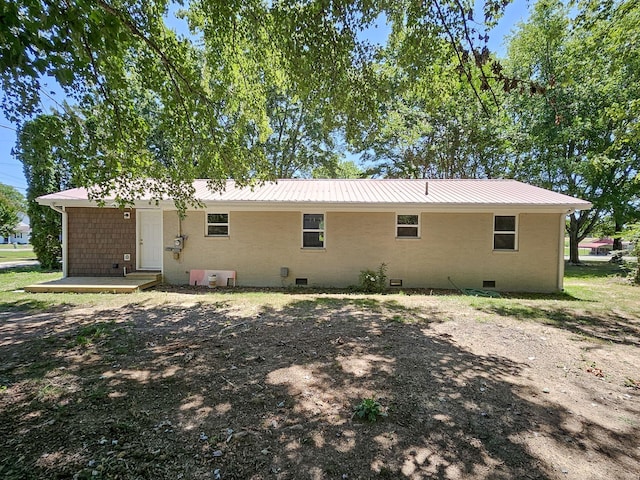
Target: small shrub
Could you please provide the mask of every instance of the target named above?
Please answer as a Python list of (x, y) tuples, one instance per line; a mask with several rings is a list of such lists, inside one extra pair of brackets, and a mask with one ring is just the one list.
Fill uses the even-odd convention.
[(360, 283), (360, 288), (363, 292), (370, 293), (380, 293), (386, 290), (387, 280), (386, 271), (388, 266), (382, 262), (376, 271), (370, 270), (362, 270), (359, 277)]
[(364, 398), (354, 409), (354, 416), (360, 419), (371, 422), (375, 422), (379, 417), (384, 416), (381, 404), (373, 398)]

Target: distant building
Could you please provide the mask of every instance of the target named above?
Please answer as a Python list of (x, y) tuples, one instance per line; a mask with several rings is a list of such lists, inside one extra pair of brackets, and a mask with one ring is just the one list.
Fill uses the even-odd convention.
[(0, 236), (0, 243), (11, 244), (20, 244), (22, 245), (30, 243), (31, 230), (31, 226), (21, 221), (16, 228), (16, 233), (8, 237), (4, 237)]

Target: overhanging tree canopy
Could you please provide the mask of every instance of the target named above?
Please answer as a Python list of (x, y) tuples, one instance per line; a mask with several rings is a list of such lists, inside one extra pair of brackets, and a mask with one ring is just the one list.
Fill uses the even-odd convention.
[[(231, 177), (242, 183), (271, 178), (273, 172), (257, 139), (266, 140), (271, 132), (267, 115), (268, 95), (271, 88), (305, 99), (313, 97), (319, 117), (328, 125), (355, 125), (374, 117), (387, 93), (377, 81), (374, 64), (380, 49), (366, 39), (363, 31), (378, 22), (388, 22), (393, 32), (405, 31), (402, 57), (419, 69), (438, 53), (432, 47), (444, 39), (456, 44), (459, 53), (481, 51), (474, 44), (485, 42), (484, 32), (477, 32), (467, 24), (476, 4), (467, 0), (436, 0), (428, 2), (373, 0), (276, 0), (194, 0), (185, 5), (185, 15), (192, 33), (180, 36), (166, 26), (166, 17), (173, 4), (167, 0), (78, 0), (70, 3), (47, 0), (18, 0), (2, 3), (0, 30), (0, 81), (3, 85), (3, 112), (16, 121), (39, 112), (44, 76), (52, 76), (77, 106), (66, 114), (75, 121), (76, 139), (83, 152), (68, 159), (78, 184), (98, 185), (97, 196), (116, 193), (122, 202), (134, 197), (139, 190), (152, 188), (157, 195), (174, 196), (181, 205), (190, 198), (191, 179), (201, 177), (221, 180)], [(172, 161), (159, 162), (147, 143), (151, 129), (162, 131), (166, 157)], [(149, 104), (154, 105), (153, 127), (136, 102), (140, 85)], [(485, 20), (494, 21), (507, 0), (488, 0), (485, 5)], [(142, 181), (149, 178), (160, 182)]]
[(550, 189), (589, 200), (595, 205), (592, 210), (572, 213), (569, 218), (570, 255), (573, 262), (578, 262), (578, 243), (590, 233), (604, 213), (628, 219), (638, 203), (640, 162), (638, 117), (640, 72), (637, 48), (630, 50), (629, 45), (637, 45), (640, 34), (640, 3), (629, 0), (616, 2), (579, 2), (579, 15), (574, 16), (561, 1), (539, 1), (535, 6), (531, 18), (518, 29), (510, 43), (508, 64), (514, 75), (533, 79), (548, 86), (543, 95), (531, 95), (526, 92), (513, 92), (508, 107), (519, 135), (514, 173), (517, 177)]

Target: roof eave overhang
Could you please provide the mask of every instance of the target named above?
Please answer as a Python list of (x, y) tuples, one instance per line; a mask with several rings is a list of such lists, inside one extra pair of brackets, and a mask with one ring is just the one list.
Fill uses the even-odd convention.
[[(306, 211), (313, 210), (350, 212), (413, 211), (441, 213), (457, 212), (462, 213), (507, 211), (514, 212), (562, 213), (569, 214), (576, 210), (591, 208), (591, 204), (578, 203), (574, 204), (518, 204), (496, 203), (426, 203), (422, 202), (410, 203), (378, 203), (302, 201), (298, 202), (276, 202), (207, 200), (203, 202), (206, 209), (220, 209), (246, 211)], [(164, 209), (175, 209), (175, 205), (164, 205)]]
[[(37, 203), (40, 205), (54, 207), (74, 207), (78, 208), (82, 207), (97, 208), (95, 207), (112, 208), (118, 208), (114, 201), (109, 199), (105, 200), (103, 205), (100, 205), (98, 201), (86, 199), (54, 199), (41, 197), (36, 199)], [(161, 208), (166, 209), (175, 208), (173, 202), (149, 200), (137, 200), (133, 204), (124, 208), (136, 208), (140, 209), (144, 208), (148, 209), (152, 208), (157, 209)]]
[[(586, 210), (592, 208), (590, 203), (561, 204), (494, 203), (417, 203), (375, 203), (341, 202), (299, 201), (297, 202), (203, 200), (204, 210), (217, 209), (247, 211), (303, 211), (312, 210), (354, 212), (377, 211), (412, 211), (449, 213), (454, 212), (462, 213), (485, 212), (517, 212), (562, 213), (569, 214), (576, 210)], [(99, 207), (98, 202), (86, 199), (57, 199), (37, 198), (38, 204), (56, 207)], [(134, 202), (131, 208), (148, 209), (177, 210), (172, 200), (140, 200)], [(106, 199), (102, 207), (111, 208), (116, 208), (116, 204)], [(194, 206), (188, 210), (198, 210)]]

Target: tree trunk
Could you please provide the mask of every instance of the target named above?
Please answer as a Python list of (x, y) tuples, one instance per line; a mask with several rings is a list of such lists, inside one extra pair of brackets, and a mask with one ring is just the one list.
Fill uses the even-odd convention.
[[(615, 250), (622, 250), (622, 238), (617, 236), (615, 236), (612, 249)], [(617, 220), (615, 220), (615, 235), (617, 235), (621, 233), (623, 227), (622, 223)]]
[(569, 235), (569, 262), (572, 264), (580, 264), (579, 254), (579, 250), (578, 245), (580, 240), (578, 236), (578, 223), (573, 215), (571, 215), (569, 225), (568, 231)]

